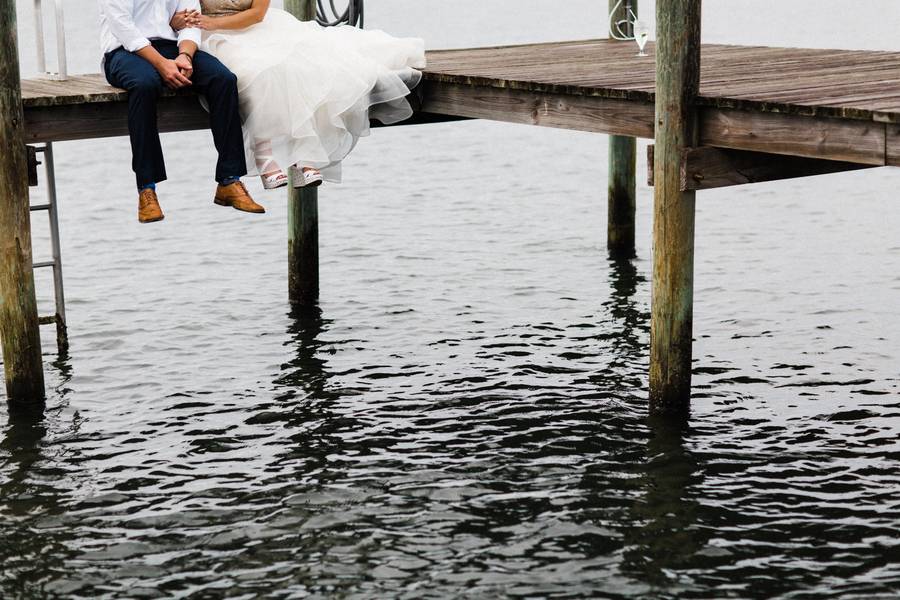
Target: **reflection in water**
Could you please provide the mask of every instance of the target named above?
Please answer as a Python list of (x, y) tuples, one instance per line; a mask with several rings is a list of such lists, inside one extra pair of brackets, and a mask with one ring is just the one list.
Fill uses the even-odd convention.
[(281, 401), (295, 396), (300, 389), (313, 399), (322, 399), (325, 391), (328, 378), (326, 371), (326, 362), (319, 351), (329, 344), (320, 339), (328, 325), (323, 318), (321, 309), (317, 306), (303, 307), (297, 306), (290, 314), (290, 325), (287, 331), (288, 339), (287, 345), (292, 348), (295, 354), (294, 358), (282, 366), (283, 374), (275, 381), (275, 385), (286, 390), (284, 396), (278, 396)]
[(48, 447), (47, 433), (52, 429), (71, 433), (77, 430), (78, 420), (76, 415), (71, 425), (64, 425), (62, 414), (67, 405), (73, 371), (67, 351), (56, 354), (47, 373), (50, 396), (54, 401), (46, 410), (14, 409), (10, 406), (5, 429), (0, 445), (0, 548), (0, 564), (4, 575), (0, 580), (0, 591), (6, 591), (13, 596), (32, 597), (43, 595), (43, 584), (65, 572), (66, 562), (72, 555), (70, 541), (73, 536), (72, 528), (58, 526), (65, 519), (67, 494), (65, 474), (66, 467), (57, 463), (56, 451)]
[[(884, 590), (900, 577), (887, 562), (898, 516), (891, 504), (899, 480), (887, 465), (897, 461), (896, 436), (883, 425), (863, 426), (874, 413), (858, 410), (801, 426), (760, 429), (757, 421), (733, 417), (676, 430), (646, 419), (647, 279), (638, 262), (612, 261), (597, 266), (611, 286), (588, 300), (570, 299), (572, 309), (556, 320), (514, 317), (491, 329), (470, 305), (462, 306), (453, 332), (397, 303), (389, 308), (403, 323), (387, 332), (418, 332), (409, 352), (377, 327), (365, 327), (373, 311), (308, 310), (291, 313), (279, 331), (243, 340), (278, 350), (258, 385), (235, 385), (230, 373), (210, 389), (178, 389), (81, 408), (88, 418), (66, 418), (71, 369), (63, 359), (54, 404), (44, 421), (12, 421), (0, 446), (2, 595), (121, 596), (249, 596), (446, 597), (462, 590), (471, 597), (711, 596), (726, 579), (739, 596), (826, 588), (813, 565), (825, 559), (824, 550), (802, 550), (784, 542), (805, 536), (811, 549), (826, 549), (834, 539), (850, 540), (839, 566), (858, 590)], [(868, 458), (858, 450), (820, 452), (832, 434), (873, 445)], [(878, 568), (885, 586), (867, 575)], [(802, 498), (802, 514), (790, 512)]]
[(0, 453), (5, 459), (0, 466), (0, 563), (3, 567), (0, 589), (5, 592), (4, 597), (39, 597), (44, 583), (65, 572), (66, 563), (72, 556), (68, 542), (73, 534), (72, 529), (56, 526), (66, 511), (65, 497), (69, 490), (60, 489), (57, 470), (52, 467), (53, 460), (45, 448), (45, 438), (49, 424), (43, 417), (31, 414), (12, 413), (4, 436), (0, 444)]
[(705, 541), (698, 527), (698, 504), (691, 493), (691, 488), (702, 484), (698, 462), (685, 447), (683, 438), (685, 429), (660, 420), (650, 419), (651, 435), (647, 445), (647, 457), (638, 473), (643, 494), (633, 504), (630, 511), (631, 528), (625, 533), (626, 547), (622, 568), (625, 573), (656, 588), (672, 590), (671, 586), (679, 584), (677, 573), (691, 566), (697, 552), (703, 548)]
[(281, 406), (280, 419), (288, 431), (291, 443), (284, 448), (278, 458), (279, 466), (297, 468), (299, 479), (308, 485), (320, 488), (345, 475), (334, 471), (336, 453), (342, 453), (345, 443), (341, 434), (361, 428), (361, 424), (353, 418), (343, 417), (336, 413), (334, 404), (340, 401), (343, 394), (341, 390), (333, 390), (328, 386), (331, 378), (326, 358), (327, 348), (342, 345), (340, 341), (328, 342), (324, 338), (330, 323), (323, 318), (321, 309), (317, 306), (296, 307), (291, 311), (286, 345), (294, 354), (293, 358), (281, 367), (282, 373), (274, 382), (279, 392), (275, 399)]
[[(600, 331), (596, 336), (601, 355), (608, 357), (608, 367), (592, 375), (591, 379), (597, 386), (615, 393), (625, 390), (632, 391), (645, 389), (646, 347), (649, 331), (649, 313), (645, 304), (635, 297), (637, 290), (646, 284), (646, 278), (638, 270), (633, 260), (623, 259), (609, 259), (610, 298), (603, 305), (605, 314), (600, 325)], [(635, 410), (646, 410), (646, 401), (641, 394), (634, 394)]]

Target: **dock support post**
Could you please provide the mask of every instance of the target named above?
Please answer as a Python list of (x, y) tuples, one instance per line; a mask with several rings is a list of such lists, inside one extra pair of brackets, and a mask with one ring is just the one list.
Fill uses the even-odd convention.
[(696, 146), (698, 138), (696, 99), (699, 92), (701, 0), (656, 0), (657, 35), (656, 50), (656, 120), (654, 175), (653, 271), (651, 310), (650, 387), (650, 413), (684, 418), (690, 409), (692, 341), (695, 193), (681, 191), (680, 167), (685, 148)]
[(24, 121), (21, 97), (16, 25), (16, 4), (14, 0), (0, 0), (0, 150), (0, 257), (0, 341), (3, 351), (7, 396), (11, 408), (41, 410), (44, 399), (44, 381), (37, 306), (32, 261), (27, 157), (24, 139)]
[[(633, 258), (635, 253), (636, 171), (636, 141), (633, 137), (609, 135), (607, 247), (610, 257), (616, 259)], [(626, 13), (625, 2), (620, 0), (609, 0), (611, 34), (616, 22), (632, 18)], [(637, 1), (631, 9), (637, 15)]]
[[(317, 302), (319, 294), (318, 197), (317, 188), (294, 188), (292, 184), (288, 187), (288, 286), (290, 303), (297, 306), (313, 305)], [(285, 10), (301, 20), (307, 21), (316, 19), (316, 0), (285, 0), (284, 5)]]

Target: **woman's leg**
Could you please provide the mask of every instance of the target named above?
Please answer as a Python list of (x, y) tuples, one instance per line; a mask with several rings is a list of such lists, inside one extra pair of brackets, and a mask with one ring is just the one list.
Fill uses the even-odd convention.
[(254, 157), (258, 171), (265, 189), (275, 189), (288, 185), (288, 177), (274, 159), (272, 147), (270, 140), (257, 140), (254, 146)]
[(274, 159), (272, 147), (270, 140), (257, 140), (255, 144), (254, 150), (256, 166), (260, 174), (265, 176), (272, 175), (283, 172), (281, 168)]

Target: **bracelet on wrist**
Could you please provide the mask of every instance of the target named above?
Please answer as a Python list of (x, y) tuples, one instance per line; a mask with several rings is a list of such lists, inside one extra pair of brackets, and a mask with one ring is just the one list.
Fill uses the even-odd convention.
[(185, 52), (179, 52), (179, 56), (183, 55), (187, 57), (191, 63), (192, 65), (193, 59), (193, 55), (189, 53)]

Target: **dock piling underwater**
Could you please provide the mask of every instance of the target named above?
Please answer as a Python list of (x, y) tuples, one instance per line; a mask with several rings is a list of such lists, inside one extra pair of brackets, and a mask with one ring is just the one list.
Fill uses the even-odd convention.
[(681, 191), (681, 161), (686, 149), (696, 146), (699, 138), (696, 99), (699, 93), (701, 0), (657, 0), (656, 91), (656, 121), (654, 175), (653, 270), (651, 301), (650, 383), (650, 414), (685, 415), (689, 410), (691, 387), (695, 198), (695, 191)]
[(21, 92), (21, 83), (17, 41), (15, 0), (0, 0), (0, 150), (0, 258), (0, 341), (3, 353), (7, 399), (11, 410), (40, 410), (44, 403), (44, 378), (35, 285), (32, 263), (32, 249), (28, 181), (28, 161), (24, 135), (25, 125)]

